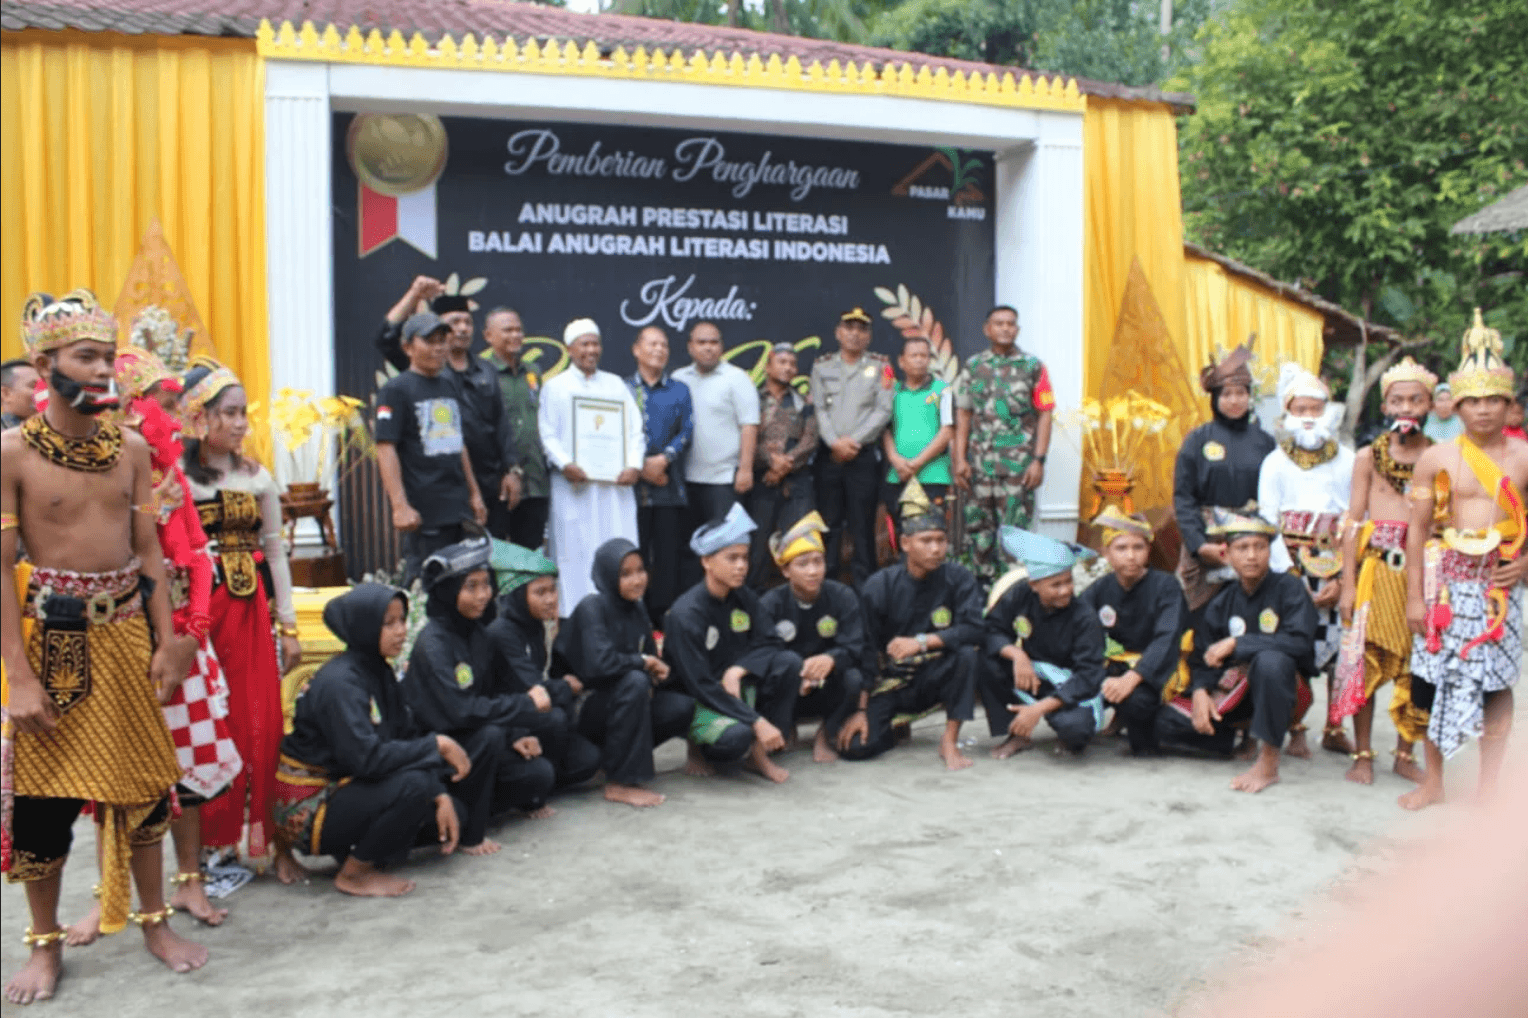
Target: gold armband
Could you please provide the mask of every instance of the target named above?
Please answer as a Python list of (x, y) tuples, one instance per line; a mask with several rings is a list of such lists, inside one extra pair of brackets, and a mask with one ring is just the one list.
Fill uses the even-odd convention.
[(0, 513), (0, 532), (15, 529), (19, 529), (19, 519), (15, 514), (7, 513)]
[(277, 631), (281, 636), (295, 638), (299, 637), (299, 631), (297, 625), (290, 623), (279, 623), (277, 627)]
[(1416, 503), (1429, 503), (1434, 501), (1436, 497), (1435, 493), (1431, 487), (1413, 487), (1409, 492), (1407, 497), (1412, 501)]

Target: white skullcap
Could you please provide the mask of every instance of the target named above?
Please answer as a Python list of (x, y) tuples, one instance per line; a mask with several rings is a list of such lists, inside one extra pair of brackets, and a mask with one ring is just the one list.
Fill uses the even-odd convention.
[(1328, 403), (1331, 394), (1321, 379), (1298, 364), (1286, 362), (1281, 366), (1278, 387), (1278, 397), (1281, 407), (1286, 409), (1293, 398), (1302, 397), (1314, 398)]
[(595, 321), (589, 318), (578, 318), (568, 323), (565, 328), (563, 342), (565, 346), (571, 345), (574, 341), (583, 336), (591, 334), (600, 337), (600, 330)]

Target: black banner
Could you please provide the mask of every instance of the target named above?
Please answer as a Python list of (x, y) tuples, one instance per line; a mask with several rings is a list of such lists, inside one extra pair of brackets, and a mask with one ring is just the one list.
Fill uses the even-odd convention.
[(993, 300), (993, 164), (990, 154), (814, 139), (596, 125), (445, 118), (445, 165), (431, 188), (394, 198), (362, 186), (347, 140), (355, 115), (336, 114), (333, 133), (336, 367), (340, 392), (371, 396), (382, 364), (372, 343), (381, 320), (417, 274), (455, 283), (483, 310), (504, 304), (520, 312), (543, 372), (560, 361), (562, 327), (573, 318), (592, 317), (605, 334), (604, 368), (631, 371), (630, 340), (642, 325), (659, 324), (669, 330), (675, 368), (684, 362), (684, 332), (699, 318), (716, 320), (738, 366), (752, 368), (768, 342), (802, 343), (801, 371), (809, 372), (815, 337), (830, 351), (837, 315), (858, 304), (876, 319), (873, 348), (895, 354), (900, 330), (882, 311), (900, 306), (901, 328), (937, 329), (958, 356), (982, 348), (981, 319)]

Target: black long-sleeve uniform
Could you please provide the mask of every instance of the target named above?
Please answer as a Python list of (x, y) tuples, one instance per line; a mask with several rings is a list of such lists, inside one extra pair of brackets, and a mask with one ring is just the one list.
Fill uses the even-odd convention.
[(1214, 419), (1190, 432), (1177, 453), (1174, 475), (1174, 509), (1184, 548), (1190, 554), (1196, 553), (1207, 540), (1202, 508), (1215, 507), (1240, 510), (1256, 500), (1261, 463), (1276, 447), (1275, 439), (1257, 425), (1250, 414), (1234, 422), (1218, 415)]
[(589, 691), (579, 716), (579, 733), (602, 748), (602, 763), (609, 781), (628, 786), (654, 779), (653, 748), (667, 740), (685, 735), (694, 712), (694, 699), (680, 690), (674, 677), (656, 687), (644, 667), (644, 656), (658, 656), (651, 623), (643, 601), (629, 602), (619, 596), (620, 565), (628, 555), (641, 553), (630, 541), (616, 537), (596, 550), (592, 571), (596, 592), (585, 596), (557, 635), (556, 650)]
[[(1196, 733), (1185, 713), (1169, 704), (1158, 711), (1157, 733), (1160, 742), (1229, 753), (1234, 735), (1233, 724), (1250, 716), (1252, 735), (1272, 746), (1282, 746), (1296, 701), (1299, 678), (1314, 673), (1314, 644), (1318, 615), (1302, 578), (1294, 574), (1269, 572), (1249, 595), (1239, 581), (1228, 585), (1206, 607), (1201, 625), (1196, 627), (1193, 652), (1190, 657), (1191, 690), (1215, 691), (1228, 667), (1245, 667), (1249, 690), (1240, 704), (1216, 724), (1213, 737)], [(1236, 645), (1224, 667), (1211, 667), (1204, 662), (1204, 652), (1213, 644), (1229, 636), (1235, 636)]]
[[(666, 616), (664, 653), (689, 695), (702, 707), (737, 724), (718, 727), (714, 733), (692, 733), (705, 755), (717, 762), (735, 762), (746, 755), (753, 742), (751, 727), (762, 715), (784, 733), (790, 730), (800, 678), (801, 658), (783, 646), (773, 622), (756, 594), (742, 587), (719, 599), (712, 596), (703, 580), (677, 598)], [(735, 666), (745, 670), (754, 691), (754, 706), (727, 692), (720, 682), (725, 672)]]
[(484, 728), (494, 728), (505, 748), (496, 781), (495, 812), (513, 805), (530, 810), (539, 807), (556, 781), (555, 764), (544, 755), (525, 760), (512, 745), (544, 723), (529, 695), (519, 691), (509, 664), (490, 637), (483, 620), (468, 620), (457, 611), (456, 599), (464, 578), (459, 576), (439, 580), (427, 597), (428, 621), (417, 637), (403, 683), (406, 698), (421, 721), (435, 730), (463, 737)]
[(1105, 660), (1105, 674), (1114, 677), (1133, 670), (1143, 679), (1127, 699), (1116, 705), (1134, 753), (1148, 753), (1156, 750), (1155, 719), (1164, 687), (1176, 672), (1180, 660), (1182, 635), (1186, 628), (1188, 610), (1181, 586), (1173, 575), (1150, 568), (1136, 584), (1127, 591), (1112, 572), (1100, 578), (1079, 595), (1083, 605), (1097, 617), (1106, 637), (1115, 641), (1124, 651), (1141, 655), (1136, 664)]
[(1024, 702), (1013, 685), (1011, 664), (1000, 656), (1004, 648), (1018, 642), (1033, 663), (1045, 662), (1070, 671), (1070, 677), (1058, 685), (1041, 676), (1038, 689), (1032, 694), (1035, 700), (1055, 696), (1063, 705), (1045, 718), (1065, 747), (1080, 753), (1096, 730), (1099, 712), (1084, 703), (1097, 697), (1104, 678), (1103, 631), (1095, 614), (1075, 597), (1063, 608), (1047, 609), (1027, 582), (1022, 580), (1006, 591), (985, 617), (985, 653), (981, 692), (991, 735), (1005, 735), (1013, 715), (1007, 706)]
[[(891, 725), (897, 714), (921, 712), (942, 703), (948, 721), (969, 721), (974, 715), (975, 688), (983, 635), (981, 590), (974, 576), (961, 565), (945, 562), (922, 579), (915, 579), (902, 562), (881, 569), (867, 580), (861, 596), (867, 631), (866, 673), (875, 677), (866, 713), (870, 735), (862, 742), (857, 738), (842, 755), (848, 759), (868, 759), (889, 750), (896, 740)], [(886, 659), (886, 647), (897, 636), (915, 637), (920, 634), (938, 635), (944, 647), (902, 663)]]
[(764, 608), (775, 621), (776, 631), (786, 646), (804, 660), (824, 653), (833, 659), (833, 668), (822, 687), (799, 699), (796, 706), (796, 717), (822, 717), (829, 738), (836, 738), (841, 725), (855, 709), (866, 684), (865, 664), (868, 652), (863, 613), (858, 597), (852, 589), (840, 582), (829, 579), (824, 581), (817, 599), (810, 605), (800, 602), (789, 584), (780, 585), (761, 596)]
[(352, 854), (364, 862), (379, 863), (400, 858), (414, 843), (421, 826), (433, 819), (434, 797), (447, 792), (454, 798), (462, 829), (461, 843), (470, 847), (484, 840), (495, 771), (503, 750), (499, 740), (479, 738), (466, 747), (473, 770), (460, 783), (449, 780), (455, 771), (440, 756), (436, 733), (421, 725), (408, 707), (390, 663), (380, 656), (379, 641), (389, 603), (403, 594), (382, 585), (364, 584), (326, 604), (324, 622), (348, 648), (319, 669), (296, 701), (292, 732), (283, 739), (282, 754), (324, 771), (333, 779), (351, 778), (329, 797), (320, 848), (340, 860)]

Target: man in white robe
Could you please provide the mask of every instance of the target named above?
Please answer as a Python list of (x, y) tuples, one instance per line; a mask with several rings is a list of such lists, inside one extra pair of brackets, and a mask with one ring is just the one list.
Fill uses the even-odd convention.
[[(626, 384), (615, 374), (597, 369), (603, 347), (597, 323), (586, 318), (570, 322), (563, 333), (571, 364), (568, 369), (548, 380), (542, 388), (538, 413), (538, 429), (545, 454), (552, 467), (549, 528), (550, 552), (558, 567), (561, 599), (560, 614), (566, 616), (588, 594), (594, 591), (590, 572), (597, 547), (617, 536), (638, 543), (637, 512), (634, 486), (639, 478), (646, 447), (642, 416)], [(625, 432), (624, 466), (615, 481), (590, 479), (584, 467), (574, 461), (574, 398), (589, 398), (623, 404)]]
[[(1318, 611), (1315, 651), (1315, 668), (1326, 672), (1335, 659), (1342, 641), (1339, 612), (1341, 552), (1340, 524), (1349, 509), (1355, 453), (1337, 440), (1336, 433), (1342, 407), (1332, 403), (1325, 383), (1296, 364), (1284, 364), (1278, 386), (1283, 441), (1264, 461), (1259, 476), (1258, 509), (1261, 516), (1281, 530), (1270, 549), (1270, 569), (1275, 572), (1294, 572), (1305, 579)], [(1340, 721), (1330, 717), (1323, 733), (1323, 746), (1337, 752), (1352, 752)], [(1304, 748), (1303, 726), (1297, 717), (1290, 751), (1299, 756)]]

